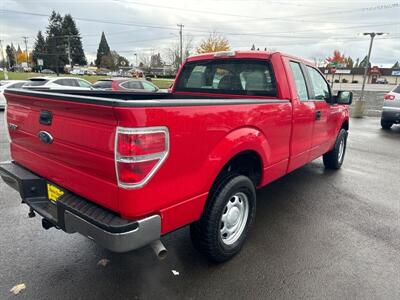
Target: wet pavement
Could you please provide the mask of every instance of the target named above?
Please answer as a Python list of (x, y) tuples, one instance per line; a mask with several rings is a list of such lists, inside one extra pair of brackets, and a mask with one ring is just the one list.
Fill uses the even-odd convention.
[[(321, 158), (311, 163), (258, 191), (258, 203), (256, 221), (246, 245), (235, 258), (224, 264), (216, 265), (208, 262), (192, 247), (187, 227), (162, 238), (169, 252), (165, 260), (159, 261), (149, 247), (127, 254), (115, 254), (101, 248), (89, 240), (77, 234), (69, 235), (54, 229), (46, 231), (41, 228), (40, 218), (27, 218), (28, 208), (20, 203), (19, 194), (0, 181), (0, 299), (271, 299), (341, 299), (345, 298), (374, 299), (400, 299), (400, 126), (395, 126), (389, 131), (380, 130), (379, 118), (351, 119), (348, 147), (343, 168), (337, 172), (324, 170)], [(3, 126), (0, 135), (0, 161), (9, 159), (8, 147)], [(26, 289), (16, 296), (8, 292), (17, 283), (25, 283)], [(103, 266), (97, 264), (102, 258), (110, 261)], [(172, 270), (178, 271), (180, 275), (174, 275)]]

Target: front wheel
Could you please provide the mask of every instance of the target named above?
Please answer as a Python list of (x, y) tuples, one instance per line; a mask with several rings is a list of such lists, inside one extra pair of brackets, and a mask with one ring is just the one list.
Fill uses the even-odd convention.
[(196, 248), (208, 258), (216, 262), (223, 262), (228, 260), (240, 251), (248, 235), (249, 230), (254, 220), (256, 207), (256, 195), (254, 183), (248, 177), (241, 175), (237, 175), (224, 178), (215, 188), (211, 193), (202, 216), (200, 220), (192, 224), (190, 228), (192, 242)]
[(341, 129), (338, 135), (333, 149), (323, 155), (323, 160), (325, 168), (330, 169), (339, 169), (343, 163), (344, 158), (346, 149), (347, 141), (347, 132), (345, 129)]

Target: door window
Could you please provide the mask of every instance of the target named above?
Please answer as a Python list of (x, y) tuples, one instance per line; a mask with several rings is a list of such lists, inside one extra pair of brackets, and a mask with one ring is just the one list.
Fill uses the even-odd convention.
[(300, 64), (296, 62), (290, 61), (290, 65), (295, 83), (299, 99), (302, 101), (306, 101), (309, 99), (308, 94), (307, 87), (304, 75), (301, 68)]
[(331, 95), (328, 83), (325, 80), (321, 74), (315, 69), (309, 66), (307, 66), (307, 68), (310, 78), (312, 84), (312, 88), (314, 93), (314, 99), (319, 100), (323, 100), (328, 101), (331, 99)]
[(143, 81), (142, 84), (145, 90), (152, 92), (154, 92), (158, 89), (150, 83)]
[(126, 81), (121, 84), (122, 87), (126, 89), (142, 89), (141, 83), (138, 81)]

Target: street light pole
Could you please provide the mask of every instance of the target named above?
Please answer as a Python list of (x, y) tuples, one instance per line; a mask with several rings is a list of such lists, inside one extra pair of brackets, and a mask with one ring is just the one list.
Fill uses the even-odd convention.
[(367, 61), (365, 65), (364, 70), (363, 81), (359, 100), (355, 102), (355, 107), (353, 117), (360, 118), (364, 117), (363, 116), (365, 103), (364, 99), (364, 93), (367, 75), (370, 62), (371, 53), (372, 49), (373, 43), (375, 36), (383, 35), (385, 33), (379, 32), (378, 33), (372, 32), (365, 32), (367, 33), (363, 33), (363, 35), (369, 35), (370, 37), (370, 43), (368, 52), (367, 57)]

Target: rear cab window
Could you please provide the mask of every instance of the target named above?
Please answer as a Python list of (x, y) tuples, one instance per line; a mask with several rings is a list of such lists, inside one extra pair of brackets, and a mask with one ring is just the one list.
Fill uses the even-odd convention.
[(226, 94), (264, 96), (277, 96), (275, 80), (270, 62), (266, 60), (248, 59), (212, 59), (210, 60), (203, 60), (190, 62), (186, 63), (178, 79), (175, 90), (177, 92), (184, 92)]
[(396, 93), (400, 93), (400, 85), (397, 86), (397, 87), (392, 90), (392, 92)]

